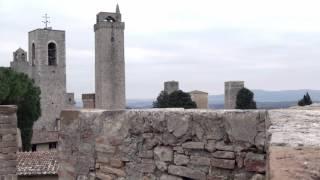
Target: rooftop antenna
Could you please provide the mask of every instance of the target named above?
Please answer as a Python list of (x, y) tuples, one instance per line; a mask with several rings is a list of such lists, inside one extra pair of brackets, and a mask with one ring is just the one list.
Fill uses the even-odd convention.
[(41, 18), (44, 18), (44, 21), (41, 22), (45, 24), (45, 29), (48, 29), (48, 24), (50, 23), (49, 19), (51, 18), (47, 15), (47, 13)]

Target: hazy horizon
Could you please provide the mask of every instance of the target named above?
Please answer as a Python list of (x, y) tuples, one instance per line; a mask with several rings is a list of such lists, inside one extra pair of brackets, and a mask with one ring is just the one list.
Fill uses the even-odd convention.
[(94, 37), (93, 26), (97, 13), (101, 11), (114, 12), (118, 2), (123, 19), (126, 24), (125, 33), (126, 89), (127, 99), (154, 99), (163, 88), (163, 82), (171, 80), (179, 81), (180, 87), (183, 91), (199, 90), (208, 92), (212, 95), (223, 94), (224, 86), (224, 81), (235, 80), (245, 80), (245, 86), (251, 89), (276, 90), (320, 89), (320, 83), (314, 80), (320, 69), (320, 13), (318, 9), (320, 2), (315, 0), (288, 0), (278, 1), (274, 0), (262, 1), (248, 0), (236, 1), (200, 0), (196, 2), (177, 0), (150, 1), (144, 0), (137, 1), (121, 0), (94, 0), (80, 3), (74, 0), (65, 1), (59, 0), (52, 1), (36, 0), (25, 1), (11, 0), (0, 0), (0, 24), (1, 28), (0, 43), (0, 66), (9, 66), (13, 52), (20, 47), (27, 51), (28, 32), (34, 29), (43, 28), (42, 17), (46, 12), (50, 17), (50, 25), (55, 29), (66, 30), (67, 92), (75, 92), (77, 99), (83, 93), (94, 93)]

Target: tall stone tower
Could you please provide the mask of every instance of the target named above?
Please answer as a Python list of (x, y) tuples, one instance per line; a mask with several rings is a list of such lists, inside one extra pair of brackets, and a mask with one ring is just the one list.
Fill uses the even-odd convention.
[(36, 85), (40, 87), (41, 91), (41, 116), (34, 125), (34, 129), (44, 129), (51, 131), (56, 129), (56, 120), (59, 116), (61, 111), (65, 106), (66, 92), (66, 71), (65, 48), (65, 31), (59, 30), (54, 30), (50, 28), (45, 28), (43, 29), (37, 29), (29, 32), (29, 63), (31, 67), (31, 76), (34, 80)]
[(125, 24), (121, 20), (121, 16), (118, 4), (115, 13), (107, 12), (101, 12), (97, 14), (96, 19), (96, 24), (94, 25), (95, 39), (95, 88), (96, 108), (107, 109), (123, 109), (126, 107), (125, 92), (125, 71), (124, 48), (124, 32)]
[(236, 101), (238, 92), (243, 88), (244, 88), (244, 81), (227, 81), (229, 82), (225, 82), (225, 91), (224, 108), (227, 109), (235, 109), (236, 107)]
[(164, 91), (165, 91), (169, 94), (170, 94), (175, 91), (179, 90), (179, 82), (177, 81), (168, 81), (164, 82)]

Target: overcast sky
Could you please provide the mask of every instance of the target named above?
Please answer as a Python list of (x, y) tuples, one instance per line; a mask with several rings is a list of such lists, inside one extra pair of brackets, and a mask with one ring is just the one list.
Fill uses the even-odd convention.
[(223, 94), (224, 81), (233, 80), (244, 80), (247, 87), (253, 89), (277, 90), (294, 89), (320, 89), (320, 0), (199, 0), (195, 1), (179, 0), (94, 0), (87, 1), (75, 0), (0, 0), (0, 66), (8, 66), (12, 58), (12, 52), (20, 47), (27, 50), (28, 32), (34, 29), (44, 27), (41, 17), (46, 13), (50, 16), (51, 26), (55, 29), (66, 30), (67, 91), (75, 92), (77, 97), (82, 93), (94, 92), (94, 38), (93, 25), (95, 21), (96, 14), (101, 11), (115, 11), (116, 4), (119, 3), (123, 19), (126, 23), (125, 36), (126, 86), (127, 98), (155, 98), (163, 88), (163, 82), (169, 80), (178, 80), (183, 91), (199, 90), (206, 91), (210, 94)]

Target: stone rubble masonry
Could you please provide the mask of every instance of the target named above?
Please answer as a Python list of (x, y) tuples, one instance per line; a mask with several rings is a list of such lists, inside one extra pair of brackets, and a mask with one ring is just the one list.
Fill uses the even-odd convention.
[(60, 164), (59, 175), (60, 180), (96, 177), (102, 179), (144, 180), (162, 179), (172, 180), (193, 179), (197, 180), (216, 179), (251, 179), (254, 175), (259, 174), (263, 177), (265, 173), (265, 153), (266, 147), (260, 145), (266, 145), (266, 124), (268, 116), (266, 110), (252, 110), (248, 111), (236, 110), (199, 110), (165, 109), (124, 110), (75, 109), (61, 111), (61, 129), (59, 139), (59, 160)]
[(0, 105), (0, 179), (3, 180), (16, 180), (17, 178), (16, 174), (17, 168), (16, 169), (17, 163), (17, 155), (16, 155), (18, 148), (17, 137), (17, 119), (16, 115), (17, 107), (15, 106), (4, 105)]

